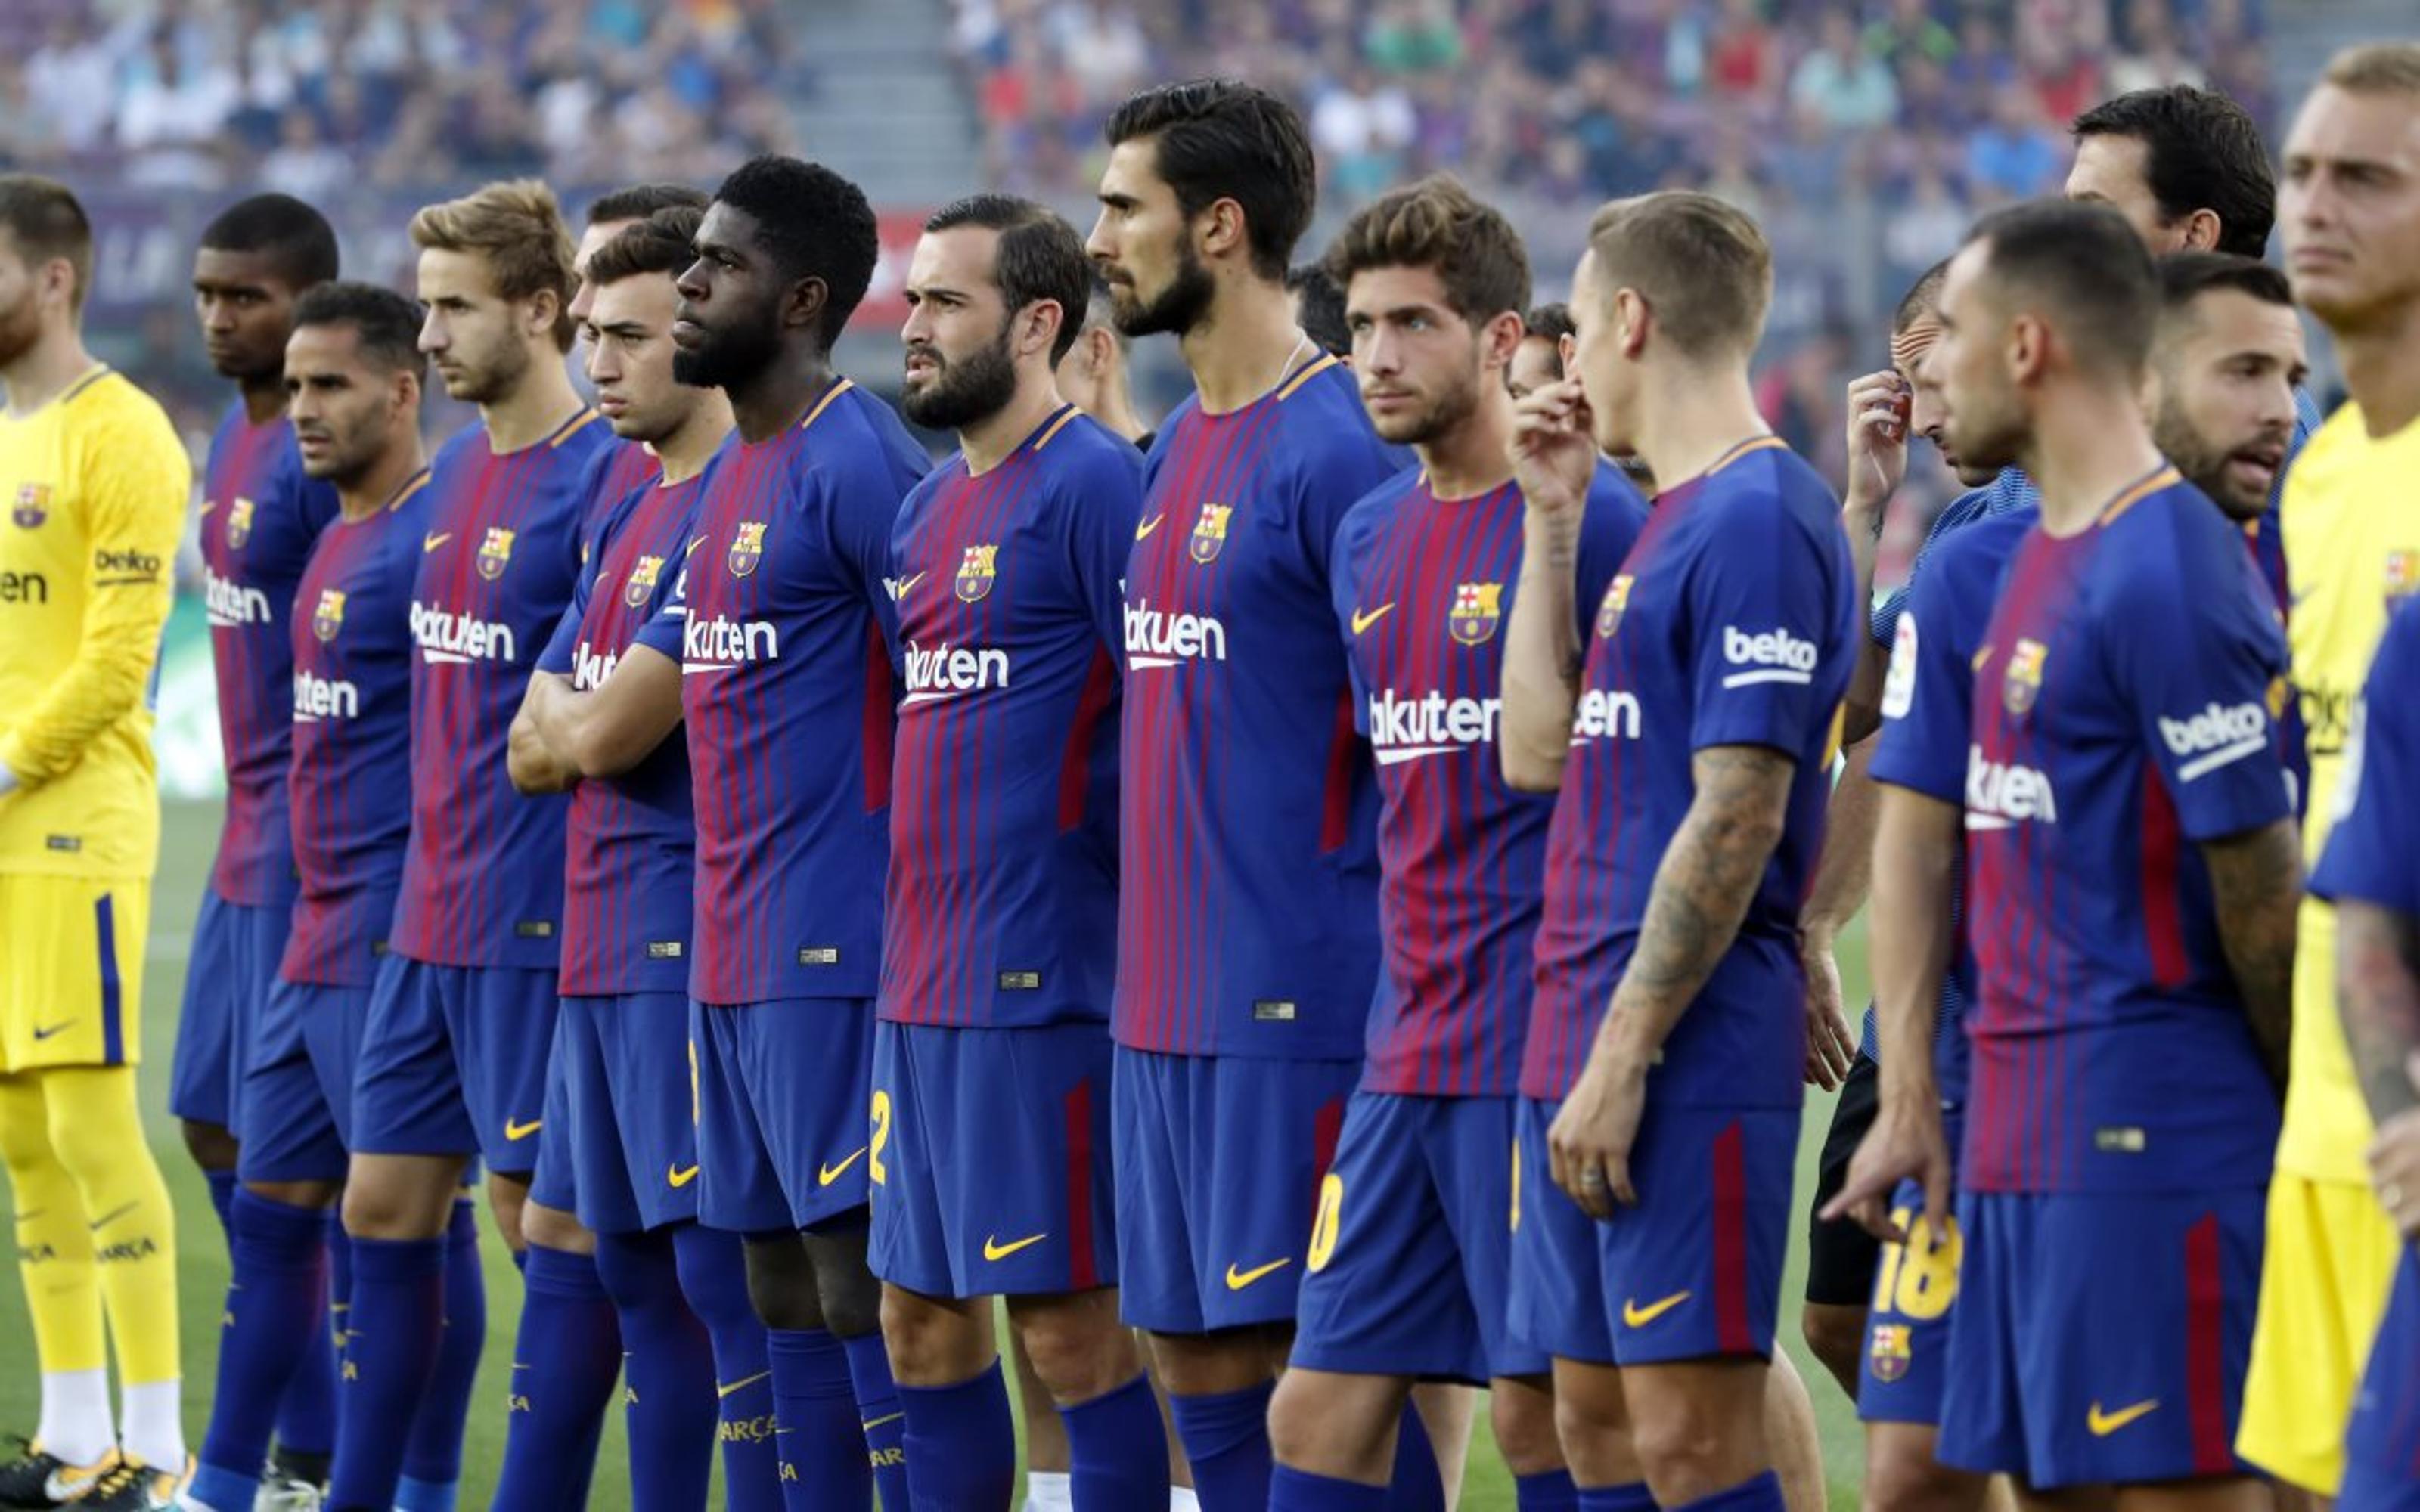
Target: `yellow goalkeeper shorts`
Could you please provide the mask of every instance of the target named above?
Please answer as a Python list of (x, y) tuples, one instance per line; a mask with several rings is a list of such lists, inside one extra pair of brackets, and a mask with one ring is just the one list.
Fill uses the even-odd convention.
[(51, 874), (0, 874), (0, 1074), (59, 1066), (134, 1065), (139, 1057), (142, 980), (148, 922), (149, 884), (138, 881), (106, 881)]
[(2401, 1247), (2397, 1234), (2367, 1185), (2311, 1180), (2281, 1170), (2273, 1174), (2267, 1211), (2266, 1247), (2257, 1324), (2237, 1447), (2242, 1457), (2284, 1480), (2323, 1496), (2335, 1497), (2344, 1472), (2344, 1438), (2353, 1398), (2384, 1308)]

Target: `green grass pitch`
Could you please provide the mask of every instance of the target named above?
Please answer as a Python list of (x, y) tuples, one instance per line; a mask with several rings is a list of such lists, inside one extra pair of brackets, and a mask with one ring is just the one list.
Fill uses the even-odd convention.
[[(170, 803), (164, 816), (162, 865), (153, 905), (149, 963), (145, 984), (142, 1088), (154, 1149), (165, 1172), (178, 1211), (188, 1435), (197, 1448), (207, 1425), (213, 1387), (218, 1321), (227, 1273), (225, 1248), (201, 1178), (187, 1157), (166, 1108), (167, 1071), (185, 965), (187, 939), (209, 869), (218, 817), (215, 806)], [(489, 1280), (489, 1345), (469, 1425), (462, 1506), (484, 1507), (501, 1458), (504, 1431), (504, 1385), (519, 1308), (520, 1283), (492, 1231), (485, 1249)], [(1834, 1506), (1854, 1506), (1862, 1471), (1862, 1442), (1851, 1406), (1796, 1338), (1796, 1302), (1804, 1262), (1801, 1224), (1795, 1221), (1780, 1330), (1815, 1398)], [(31, 1333), (19, 1287), (0, 1287), (0, 1432), (30, 1432), (39, 1408)], [(1511, 1512), (1512, 1486), (1489, 1437), (1482, 1410), (1461, 1505), (1470, 1512)], [(608, 1427), (591, 1506), (598, 1512), (628, 1512), (629, 1503), (619, 1414)], [(1797, 1188), (1800, 1204), (1811, 1188), (1815, 1157), (1832, 1099), (1818, 1093), (1808, 1099)], [(1860, 936), (1841, 963), (1853, 1003), (1863, 999), (1865, 975)]]

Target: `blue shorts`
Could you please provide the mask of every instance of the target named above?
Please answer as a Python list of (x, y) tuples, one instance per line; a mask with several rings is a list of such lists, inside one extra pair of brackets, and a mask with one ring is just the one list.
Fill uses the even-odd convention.
[(292, 899), (254, 907), (226, 902), (212, 888), (206, 888), (194, 932), (171, 1069), (170, 1111), (179, 1119), (236, 1130), (240, 1125), (240, 1084), (250, 1058), (249, 1044), (256, 1022), (274, 988), (291, 923)]
[(354, 1077), (373, 995), (370, 987), (292, 983), (281, 980), (270, 995), (252, 1040), (252, 1058), (243, 1079), (238, 1176), (246, 1182), (342, 1181), (347, 1174)]
[(1958, 1304), (1952, 1314), (1937, 1457), (1943, 1464), (1978, 1472), (2006, 1472), (2040, 1489), (2096, 1483), (2122, 1485), (2244, 1473), (2233, 1450), (2254, 1325), (2265, 1227), (2265, 1192), (2255, 1187), (2196, 1194), (1962, 1194), (1957, 1208), (1963, 1243)]
[(354, 1088), (354, 1151), (372, 1154), (484, 1155), (495, 1171), (526, 1179), (537, 1164), (546, 1099), (547, 1068), (558, 1008), (554, 970), (434, 965), (391, 954), (383, 958), (375, 986)]
[[(577, 1216), (597, 1233), (631, 1233), (697, 1217), (699, 1167), (690, 1052), (690, 999), (681, 992), (564, 997), (554, 1048), (550, 1092), (550, 1129), (540, 1173), (563, 1161), (570, 1165)], [(558, 1084), (565, 1092), (564, 1123), (557, 1125), (553, 1093)]]
[[(1949, 1319), (1959, 1287), (1962, 1242), (1954, 1212), (1947, 1219), (1948, 1232), (1939, 1239), (1914, 1231), (1924, 1204), (1921, 1186), (1905, 1180), (1893, 1196), (1893, 1220), (1911, 1236), (1909, 1243), (1883, 1245), (1869, 1304), (1856, 1406), (1859, 1418), (1867, 1423), (1904, 1423), (1938, 1427), (1946, 1375)], [(1950, 1150), (1960, 1149), (1961, 1128), (1954, 1119), (1946, 1129)]]
[(873, 1189), (870, 1268), (884, 1281), (930, 1296), (1053, 1295), (1117, 1285), (1117, 1250), (1109, 1107), (1113, 1049), (1105, 1025), (1081, 1023), (1010, 1028), (961, 1028), (881, 1022), (876, 1026), (868, 1165)]
[(1604, 1365), (1638, 1365), (1719, 1356), (1771, 1356), (1788, 1239), (1800, 1113), (1789, 1108), (1731, 1109), (1649, 1103), (1631, 1154), (1632, 1181), (1639, 1200), (1605, 1223), (1593, 1220), (1552, 1182), (1546, 1135), (1560, 1103), (1522, 1099), (1510, 1301), (1513, 1334), (1557, 1358)]
[(2420, 1512), (2420, 1257), (2408, 1243), (2398, 1263), (2385, 1315), (2376, 1336), (2346, 1434), (2346, 1469), (2336, 1504), (2340, 1512)]
[(550, 1049), (543, 1115), (543, 1124), (564, 1137), (541, 1138), (537, 1163), (531, 1175), (528, 1200), (542, 1207), (576, 1216), (579, 1210), (578, 1159), (566, 1134), (572, 1125), (571, 1093), (562, 1048), (564, 1037), (564, 1014), (559, 1010), (553, 1046)]
[(690, 1034), (694, 1055), (698, 1218), (710, 1227), (745, 1234), (816, 1228), (864, 1206), (867, 1199), (868, 1103), (876, 1012), (871, 999), (791, 998), (737, 1006), (691, 1003)]
[(1544, 1376), (1551, 1365), (1545, 1353), (1512, 1338), (1507, 1313), (1516, 1099), (1401, 1096), (1362, 1091), (1350, 1102), (1333, 1166), (1324, 1180), (1301, 1282), (1294, 1364), (1329, 1372), (1484, 1381), (1491, 1378)]
[(1336, 1156), (1346, 1107), (1361, 1072), (1355, 1061), (1290, 1061), (1168, 1055), (1119, 1046), (1113, 1089), (1122, 1314), (1128, 1324), (1165, 1334), (1198, 1335), (1236, 1326), (1294, 1321), (1319, 1190)]

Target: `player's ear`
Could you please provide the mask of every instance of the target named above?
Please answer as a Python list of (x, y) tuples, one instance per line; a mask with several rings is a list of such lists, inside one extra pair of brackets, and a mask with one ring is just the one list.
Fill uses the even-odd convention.
[(1509, 366), (1524, 337), (1526, 329), (1521, 314), (1516, 311), (1504, 311), (1487, 322), (1480, 331), (1482, 371), (1499, 372)]
[(1233, 198), (1218, 198), (1210, 204), (1195, 218), (1194, 230), (1201, 254), (1206, 259), (1248, 251), (1248, 230), (1243, 208)]
[(2224, 223), (2215, 211), (2203, 207), (2191, 211), (2185, 218), (2182, 250), (2211, 251), (2217, 248)]
[(1064, 316), (1063, 308), (1056, 300), (1039, 300), (1029, 304), (1019, 316), (1023, 329), (1019, 343), (1024, 352), (1038, 350), (1047, 354), (1055, 345)]
[(1615, 291), (1612, 301), (1612, 332), (1617, 349), (1626, 358), (1637, 360), (1644, 351), (1653, 319), (1652, 308), (1635, 288), (1624, 286)]
[(781, 324), (787, 329), (813, 328), (818, 325), (829, 296), (829, 287), (821, 277), (808, 276), (791, 285), (783, 301)]

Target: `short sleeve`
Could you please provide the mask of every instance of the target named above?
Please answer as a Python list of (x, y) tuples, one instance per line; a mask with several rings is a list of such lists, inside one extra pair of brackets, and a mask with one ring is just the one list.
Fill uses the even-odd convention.
[(1105, 651), (1123, 664), (1123, 580), (1140, 517), (1143, 465), (1140, 455), (1123, 442), (1104, 435), (1105, 441), (1070, 478), (1076, 496), (1060, 514), (1067, 523), (1067, 550), (1078, 589)]
[(2233, 527), (2194, 495), (2166, 504), (2176, 527), (2102, 548), (2134, 552), (2100, 615), (2114, 678), (2142, 745), (2160, 773), (2185, 837), (2199, 842), (2256, 829), (2291, 813), (2291, 801), (2276, 724), (2288, 693), (2284, 639), (2243, 569), (2242, 541)]
[(2310, 880), (2310, 891), (2331, 900), (2354, 900), (2420, 916), (2420, 602), (2398, 609), (2381, 642), (2354, 715), (2336, 793), (2338, 810), (2323, 854)]
[(885, 583), (892, 575), (892, 536), (902, 503), (914, 480), (902, 486), (872, 451), (874, 442), (868, 442), (868, 455), (829, 473), (818, 470), (804, 485), (826, 492), (824, 516), (835, 563), (852, 590), (878, 624), (885, 644), (896, 651), (898, 637), (896, 607)]
[(1330, 582), (1337, 532), (1353, 506), (1400, 470), (1398, 455), (1379, 440), (1357, 412), (1352, 431), (1325, 439), (1305, 450), (1296, 465), (1295, 507), (1303, 533), (1303, 548), (1318, 581)]
[(1978, 604), (1949, 571), (1931, 571), (1916, 581), (1895, 623), (1891, 658), (1882, 695), (1883, 724), (1871, 765), (1873, 779), (1955, 805), (1962, 804), (1970, 743), (1974, 673), (1968, 646), (1980, 636), (1962, 634), (1964, 621), (1988, 612), (1989, 595)]
[[(1808, 733), (1830, 720), (1835, 710), (1822, 701), (1818, 687), (1822, 659), (1838, 633), (1830, 580), (1816, 545), (1782, 516), (1779, 497), (1769, 495), (1770, 512), (1734, 508), (1737, 527), (1707, 532), (1707, 547), (1690, 565), (1687, 590), (1694, 643), (1688, 647), (1694, 710), (1690, 737), (1693, 751), (1728, 744), (1762, 746), (1793, 755), (1807, 747)], [(1758, 549), (1742, 549), (1744, 532), (1752, 529), (1764, 537)], [(1770, 525), (1754, 519), (1755, 513), (1768, 513)]]
[(1331, 606), (1336, 616), (1352, 693), (1351, 702), (1356, 731), (1368, 737), (1370, 687), (1358, 651), (1354, 621), (1362, 609), (1360, 585), (1361, 566), (1372, 530), (1373, 501), (1364, 501), (1348, 514), (1339, 531), (1329, 576)]

